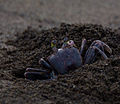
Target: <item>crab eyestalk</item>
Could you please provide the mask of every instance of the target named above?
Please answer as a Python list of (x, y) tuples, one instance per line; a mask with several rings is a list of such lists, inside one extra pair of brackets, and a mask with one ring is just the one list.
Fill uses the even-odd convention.
[(81, 55), (83, 53), (84, 47), (86, 43), (86, 39), (84, 38), (83, 37), (82, 41), (80, 53)]
[(63, 48), (67, 47), (68, 37), (66, 37), (63, 39), (63, 43), (62, 48)]
[(68, 37), (66, 37), (63, 39), (65, 43), (66, 42), (68, 41)]
[(55, 51), (55, 54), (58, 50), (56, 46), (57, 41), (56, 40), (52, 40), (51, 43), (51, 47), (54, 53)]

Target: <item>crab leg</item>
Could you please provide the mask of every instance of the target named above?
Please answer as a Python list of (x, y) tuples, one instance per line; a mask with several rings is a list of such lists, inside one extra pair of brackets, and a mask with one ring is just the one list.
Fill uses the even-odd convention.
[(48, 72), (45, 70), (32, 68), (28, 68), (27, 67), (26, 72)]
[(25, 78), (30, 80), (34, 80), (38, 79), (42, 80), (43, 79), (49, 79), (53, 78), (51, 79), (55, 78), (56, 78), (56, 77), (52, 71), (52, 67), (48, 64), (50, 63), (47, 63), (42, 57), (39, 62), (41, 64), (46, 68), (50, 70), (46, 71), (48, 70), (39, 69), (31, 68), (27, 68), (25, 73), (24, 74)]
[(87, 51), (85, 56), (85, 60), (84, 64), (88, 64), (93, 63), (94, 59), (95, 61), (96, 55), (95, 50), (96, 50), (102, 55), (104, 59), (108, 59), (108, 58), (104, 52), (99, 48), (97, 46), (94, 46), (90, 47)]
[(95, 46), (92, 47), (97, 50), (98, 50), (101, 55), (102, 55), (104, 59), (108, 59), (107, 55), (97, 47)]
[(39, 80), (43, 79), (56, 79), (57, 77), (54, 72), (55, 71), (49, 72), (45, 70), (32, 68), (27, 68), (25, 73), (24, 74), (25, 78), (31, 80), (41, 79)]
[(46, 73), (36, 72), (25, 72), (24, 75), (26, 79), (32, 80), (41, 79), (39, 80), (44, 79), (50, 79), (51, 77), (49, 73), (45, 72)]
[(108, 53), (112, 54), (112, 50), (108, 45), (103, 42), (102, 41), (103, 46), (107, 52), (110, 52)]
[(28, 68), (27, 68), (25, 73), (24, 74), (25, 78), (28, 79), (32, 80), (41, 79), (50, 79), (51, 76), (50, 75), (48, 71), (42, 69)]
[(52, 70), (52, 69), (51, 65), (42, 58), (41, 58), (39, 62), (41, 64), (46, 68)]
[(100, 44), (101, 43), (100, 40), (94, 40), (90, 46), (94, 46), (96, 43)]
[(87, 51), (85, 55), (84, 61), (85, 59), (84, 64), (89, 64), (93, 63), (93, 62), (95, 59), (95, 49), (91, 47), (87, 50)]
[(103, 51), (103, 48), (108, 52), (111, 54), (112, 54), (112, 50), (111, 49), (108, 45), (103, 42), (99, 40), (96, 40), (92, 42), (91, 46), (94, 46), (99, 45), (102, 49)]
[(82, 54), (84, 47), (86, 43), (86, 39), (84, 38), (83, 37), (81, 47), (80, 54)]

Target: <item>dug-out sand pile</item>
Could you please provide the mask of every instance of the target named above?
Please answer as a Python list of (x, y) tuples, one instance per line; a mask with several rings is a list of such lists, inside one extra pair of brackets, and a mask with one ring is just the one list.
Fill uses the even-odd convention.
[[(60, 28), (53, 28), (48, 30), (44, 30), (40, 31), (36, 29), (29, 28), (21, 34), (16, 34), (18, 40), (12, 41), (8, 41), (6, 44), (14, 46), (14, 50), (9, 50), (5, 49), (1, 50), (0, 63), (0, 90), (1, 88), (0, 97), (0, 102), (11, 103), (11, 104), (16, 103), (41, 103), (56, 103), (61, 104), (65, 103), (72, 104), (70, 103), (93, 104), (120, 104), (120, 30), (113, 30), (109, 28), (103, 27), (100, 25), (84, 24), (86, 25), (79, 24), (73, 25), (65, 24), (61, 24)], [(113, 52), (108, 60), (104, 60), (99, 57), (95, 63), (89, 65), (85, 65), (65, 75), (59, 75), (57, 79), (53, 80), (41, 81), (40, 80), (34, 81), (25, 80), (24, 76), (25, 68), (30, 67), (38, 68), (40, 67), (38, 63), (40, 57), (46, 57), (52, 53), (52, 49), (50, 47), (50, 43), (53, 38), (57, 36), (57, 43), (58, 41), (57, 47), (60, 48), (62, 41), (66, 35), (69, 39), (73, 39), (80, 50), (81, 41), (83, 37), (87, 39), (87, 43), (85, 48), (85, 52), (89, 46), (94, 40), (98, 39), (103, 41), (111, 47)]]

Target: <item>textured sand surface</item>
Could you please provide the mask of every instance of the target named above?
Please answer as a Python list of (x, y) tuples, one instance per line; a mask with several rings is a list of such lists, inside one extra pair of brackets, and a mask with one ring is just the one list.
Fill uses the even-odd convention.
[[(66, 103), (71, 104), (71, 103), (76, 104), (82, 103), (83, 104), (119, 104), (120, 94), (120, 31), (120, 23), (120, 0), (1, 0), (0, 3), (0, 104), (23, 104), (27, 103), (32, 104), (52, 104), (56, 103), (58, 104), (62, 104)], [(101, 61), (101, 59), (94, 63), (90, 65), (86, 65), (66, 75), (59, 76), (57, 80), (51, 81), (33, 81), (25, 80), (23, 75), (27, 67), (35, 67), (40, 68), (38, 61), (40, 57), (47, 56), (51, 53), (50, 42), (54, 36), (57, 36), (59, 41), (58, 47), (60, 47), (63, 38), (69, 34), (69, 38), (74, 40), (78, 47), (80, 46), (82, 37), (85, 37), (88, 41), (86, 48), (87, 49), (91, 42), (96, 39), (99, 39), (107, 43), (112, 49), (113, 53), (110, 59), (108, 60)], [(70, 25), (64, 24), (60, 25), (63, 21), (65, 23), (80, 24), (78, 25)], [(53, 29), (52, 27), (59, 27)], [(97, 25), (91, 25), (93, 24), (99, 24)], [(108, 26), (109, 28), (104, 27)], [(50, 30), (43, 30), (48, 29)]]

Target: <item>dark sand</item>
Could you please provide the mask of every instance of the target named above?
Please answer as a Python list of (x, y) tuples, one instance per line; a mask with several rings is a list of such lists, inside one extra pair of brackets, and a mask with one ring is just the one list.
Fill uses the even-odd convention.
[[(55, 104), (53, 103), (62, 104), (66, 103), (71, 104), (120, 104), (120, 40), (120, 28), (119, 30), (120, 22), (120, 12), (119, 14), (120, 6), (120, 2), (117, 0), (116, 1), (110, 0), (78, 0), (74, 1), (70, 0), (36, 0), (36, 2), (32, 0), (3, 0), (0, 4), (0, 104), (26, 104), (24, 103), (32, 104)], [(58, 47), (60, 47), (62, 43), (62, 39), (66, 36), (74, 40), (77, 46), (80, 48), (81, 40), (84, 36), (88, 41), (85, 49), (87, 49), (93, 40), (99, 39), (105, 42), (112, 48), (113, 52), (111, 56), (108, 53), (107, 55), (111, 57), (107, 60), (103, 60), (99, 56), (97, 61), (90, 65), (85, 65), (66, 75), (59, 75), (57, 79), (49, 81), (39, 81), (41, 80), (33, 81), (25, 80), (23, 73), (27, 67), (31, 67), (40, 68), (38, 61), (40, 57), (46, 57), (52, 53), (50, 46), (50, 42), (56, 35), (58, 38)], [(75, 25), (65, 24), (67, 23), (71, 23)], [(51, 28), (55, 26), (58, 28)]]

